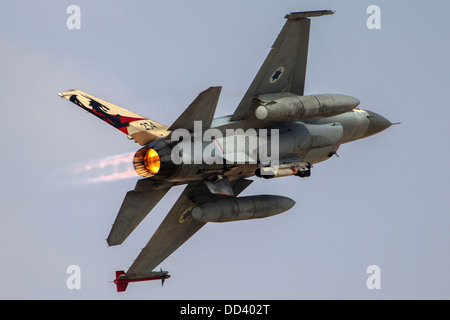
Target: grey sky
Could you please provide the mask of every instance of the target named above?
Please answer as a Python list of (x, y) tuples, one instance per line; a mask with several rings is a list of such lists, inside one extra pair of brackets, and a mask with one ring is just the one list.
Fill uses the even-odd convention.
[[(338, 1), (189, 1), (114, 1), (10, 1), (0, 0), (0, 89), (2, 153), (0, 207), (1, 275), (0, 298), (7, 299), (405, 299), (450, 298), (450, 239), (448, 145), (450, 133), (448, 100), (450, 65), (448, 1)], [(394, 122), (403, 122), (373, 137), (341, 146), (338, 156), (315, 166), (309, 179), (291, 177), (269, 180), (257, 179), (243, 194), (276, 194), (288, 196), (297, 202), (296, 206), (284, 214), (261, 220), (208, 225), (160, 265), (172, 275), (163, 288), (157, 283), (131, 284), (125, 294), (115, 293), (114, 272), (129, 267), (181, 192), (183, 187), (173, 188), (122, 246), (108, 248), (105, 240), (126, 192), (134, 187), (136, 178), (103, 183), (80, 183), (86, 176), (74, 173), (74, 168), (102, 159), (136, 151), (139, 147), (118, 131), (57, 96), (58, 91), (79, 89), (167, 125), (171, 124), (198, 94), (209, 86), (223, 85), (216, 116), (232, 114), (261, 65), (283, 24), (286, 12), (333, 9), (336, 14), (312, 19), (308, 66), (305, 93), (340, 93), (358, 97), (362, 108), (373, 110)], [(366, 7), (375, 3), (381, 7), (381, 30), (368, 30)], [(66, 8), (75, 3), (81, 8), (81, 30), (68, 30)], [(375, 264), (381, 268), (381, 290), (368, 290), (366, 267)], [(81, 290), (68, 290), (66, 267), (77, 264), (81, 269)]]

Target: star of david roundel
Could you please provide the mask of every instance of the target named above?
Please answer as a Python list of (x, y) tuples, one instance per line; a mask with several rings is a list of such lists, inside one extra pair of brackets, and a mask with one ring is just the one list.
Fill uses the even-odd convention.
[(283, 66), (279, 66), (281, 67), (276, 68), (272, 74), (271, 75), (269, 79), (269, 83), (274, 83), (280, 79), (284, 73), (285, 68)]

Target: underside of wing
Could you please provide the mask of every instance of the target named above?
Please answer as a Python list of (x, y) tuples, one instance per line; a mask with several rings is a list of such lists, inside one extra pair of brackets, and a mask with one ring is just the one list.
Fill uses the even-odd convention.
[(174, 183), (158, 183), (153, 180), (142, 179), (137, 182), (135, 189), (128, 192), (124, 200), (107, 239), (108, 245), (112, 246), (122, 244), (123, 242), (170, 189)]
[[(131, 279), (144, 277), (151, 273), (153, 269), (157, 266), (193, 235), (207, 223), (195, 221), (189, 216), (189, 211), (193, 206), (221, 199), (227, 196), (217, 195), (213, 195), (206, 186), (203, 181), (189, 183), (150, 240), (126, 273), (126, 277)], [(254, 181), (244, 179), (231, 182), (235, 196), (239, 194), (249, 185)]]
[(307, 61), (310, 25), (310, 19), (307, 17), (319, 16), (334, 13), (325, 9), (320, 11), (302, 12), (297, 12), (286, 15), (287, 21), (281, 31), (274, 43), (270, 52), (237, 108), (230, 121), (235, 121), (255, 118), (254, 111), (257, 106), (256, 96), (264, 94), (286, 92), (290, 92), (300, 96), (304, 94), (304, 89)]

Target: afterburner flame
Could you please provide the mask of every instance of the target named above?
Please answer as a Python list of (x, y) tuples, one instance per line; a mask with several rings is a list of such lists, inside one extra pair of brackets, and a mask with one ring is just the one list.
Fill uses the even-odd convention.
[(145, 178), (149, 178), (154, 176), (160, 171), (161, 165), (160, 159), (158, 153), (153, 149), (146, 146), (136, 152), (133, 158), (133, 165), (136, 173)]
[(150, 148), (146, 153), (144, 159), (144, 164), (148, 171), (154, 174), (156, 174), (159, 172), (161, 165), (160, 159), (158, 154), (154, 149)]

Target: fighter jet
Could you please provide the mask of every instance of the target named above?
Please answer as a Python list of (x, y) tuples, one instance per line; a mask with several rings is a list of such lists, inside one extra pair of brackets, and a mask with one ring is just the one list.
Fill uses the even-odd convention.
[(121, 131), (130, 139), (142, 146), (134, 155), (133, 164), (136, 171), (143, 179), (138, 180), (134, 190), (128, 191), (108, 236), (107, 243), (111, 246), (121, 245), (145, 217), (173, 186), (186, 185), (183, 192), (142, 251), (128, 270), (116, 272), (117, 291), (125, 291), (129, 282), (160, 279), (164, 280), (170, 277), (167, 271), (152, 271), (208, 222), (224, 222), (263, 218), (285, 212), (294, 206), (294, 200), (278, 195), (257, 195), (240, 197), (239, 194), (253, 182), (250, 178), (254, 176), (269, 179), (289, 176), (310, 177), (312, 165), (333, 158), (341, 144), (365, 138), (380, 132), (391, 126), (391, 122), (374, 112), (358, 108), (360, 101), (353, 97), (341, 94), (324, 94), (304, 95), (304, 89), (311, 18), (334, 14), (331, 10), (293, 12), (284, 16), (287, 20), (259, 71), (232, 115), (214, 119), (215, 111), (221, 90), (220, 86), (211, 87), (201, 93), (169, 127), (81, 91), (71, 90), (59, 93), (60, 97), (67, 99)]

